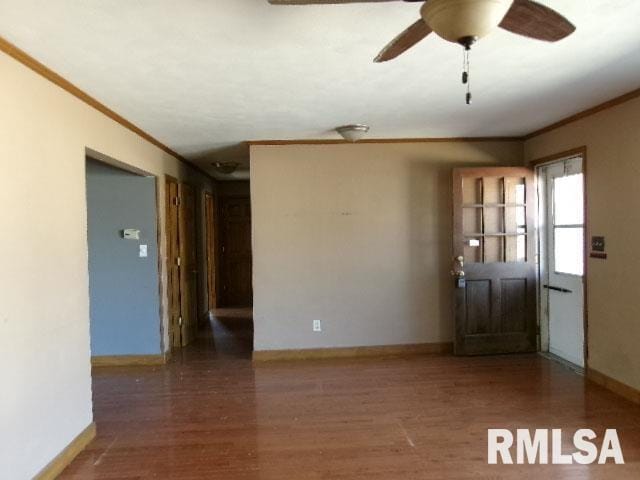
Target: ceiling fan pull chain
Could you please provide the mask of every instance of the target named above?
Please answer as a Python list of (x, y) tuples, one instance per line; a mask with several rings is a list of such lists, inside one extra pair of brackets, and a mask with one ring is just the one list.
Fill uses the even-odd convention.
[(472, 103), (472, 96), (470, 90), (470, 58), (469, 60), (470, 54), (470, 47), (465, 45), (463, 52), (463, 64), (462, 83), (467, 86), (466, 100), (466, 104), (469, 105)]
[(468, 82), (468, 52), (465, 48), (463, 51), (463, 65), (462, 82), (465, 86)]

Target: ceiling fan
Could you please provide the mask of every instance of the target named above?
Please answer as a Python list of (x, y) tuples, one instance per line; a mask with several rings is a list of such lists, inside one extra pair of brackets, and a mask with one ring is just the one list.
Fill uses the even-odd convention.
[[(385, 62), (395, 58), (415, 45), (433, 32), (448, 41), (461, 44), (465, 50), (463, 81), (469, 87), (468, 52), (474, 43), (498, 27), (516, 34), (531, 38), (552, 42), (559, 41), (575, 31), (575, 26), (559, 13), (550, 8), (531, 0), (343, 0), (269, 0), (269, 4), (280, 5), (342, 4), (353, 3), (374, 3), (390, 1), (422, 2), (421, 18), (401, 33), (382, 49), (374, 61)], [(467, 103), (471, 103), (471, 93), (467, 90)]]

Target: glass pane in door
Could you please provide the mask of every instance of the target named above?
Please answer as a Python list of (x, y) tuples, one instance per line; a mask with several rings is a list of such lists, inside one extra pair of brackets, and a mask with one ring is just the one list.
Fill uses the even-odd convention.
[(555, 272), (576, 275), (583, 275), (584, 231), (583, 227), (554, 227), (554, 233), (555, 243), (554, 248), (555, 268)]
[(554, 208), (554, 223), (556, 226), (561, 225), (582, 225), (584, 220), (583, 178), (583, 174), (577, 174), (568, 176), (554, 178), (554, 194), (553, 198)]

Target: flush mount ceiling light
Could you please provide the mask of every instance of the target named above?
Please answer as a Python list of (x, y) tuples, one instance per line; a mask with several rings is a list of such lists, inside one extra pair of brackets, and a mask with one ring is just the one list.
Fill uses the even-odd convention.
[(232, 174), (237, 170), (241, 163), (235, 162), (216, 162), (212, 164), (217, 171), (222, 174)]
[(363, 139), (370, 129), (370, 127), (366, 125), (360, 124), (355, 124), (351, 125), (347, 125), (336, 128), (336, 131), (346, 140), (353, 143), (357, 142)]
[[(375, 57), (375, 62), (385, 62), (398, 56), (414, 46), (433, 32), (448, 41), (461, 44), (464, 48), (464, 63), (463, 82), (467, 87), (466, 102), (470, 105), (471, 99), (469, 76), (469, 50), (476, 41), (490, 33), (498, 27), (522, 36), (550, 42), (556, 42), (575, 32), (575, 26), (556, 11), (532, 0), (401, 0), (406, 2), (422, 2), (421, 18), (398, 35)], [(281, 5), (333, 4), (388, 2), (400, 0), (268, 0), (270, 4)]]

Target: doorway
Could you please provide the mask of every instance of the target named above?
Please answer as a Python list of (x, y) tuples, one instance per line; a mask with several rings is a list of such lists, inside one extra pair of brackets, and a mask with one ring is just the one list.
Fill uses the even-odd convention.
[(218, 182), (216, 196), (205, 195), (204, 200), (206, 224), (207, 271), (208, 287), (209, 329), (213, 347), (218, 357), (250, 358), (253, 348), (253, 337), (252, 238), (250, 181), (240, 180)]
[(585, 189), (584, 160), (583, 155), (576, 155), (537, 166), (539, 209), (538, 214), (540, 263), (539, 261), (541, 349), (574, 365), (584, 368), (586, 355), (585, 328), (585, 293), (584, 282), (585, 274)]
[(129, 361), (160, 363), (163, 355), (160, 325), (160, 294), (159, 290), (157, 197), (156, 178), (147, 174), (125, 170), (123, 164), (107, 163), (86, 157), (86, 180), (89, 290), (90, 304), (90, 333), (92, 360), (95, 365), (123, 364)]

